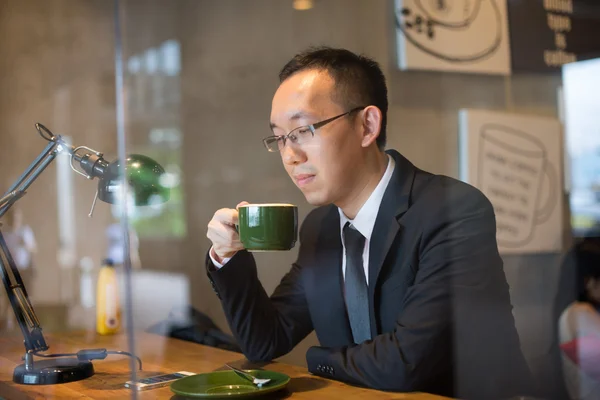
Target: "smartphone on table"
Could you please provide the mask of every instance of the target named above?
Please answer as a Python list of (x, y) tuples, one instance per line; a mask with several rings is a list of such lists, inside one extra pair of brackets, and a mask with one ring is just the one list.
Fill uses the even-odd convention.
[(162, 387), (168, 385), (174, 381), (187, 376), (196, 375), (195, 373), (184, 371), (181, 371), (173, 373), (159, 375), (141, 379), (137, 381), (128, 381), (125, 383), (125, 387), (137, 390), (138, 391), (147, 390)]

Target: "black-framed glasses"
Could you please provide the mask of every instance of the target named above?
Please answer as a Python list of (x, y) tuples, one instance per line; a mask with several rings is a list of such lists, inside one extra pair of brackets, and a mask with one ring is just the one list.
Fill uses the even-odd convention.
[(276, 135), (267, 137), (262, 140), (266, 148), (270, 152), (279, 152), (284, 148), (287, 141), (288, 140), (295, 144), (301, 145), (309, 141), (313, 138), (316, 130), (335, 120), (365, 108), (367, 106), (355, 107), (349, 111), (319, 122), (309, 125), (299, 127), (294, 129), (285, 135)]

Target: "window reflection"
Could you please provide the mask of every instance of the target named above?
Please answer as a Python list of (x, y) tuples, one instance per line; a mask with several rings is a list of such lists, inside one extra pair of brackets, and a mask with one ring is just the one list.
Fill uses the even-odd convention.
[(576, 236), (600, 236), (600, 133), (598, 129), (598, 115), (600, 115), (600, 104), (597, 100), (597, 94), (600, 90), (600, 59), (595, 59), (564, 65), (563, 73), (566, 140), (570, 158), (571, 176), (571, 193), (570, 197), (573, 229)]
[[(186, 226), (184, 216), (184, 195), (182, 187), (182, 135), (179, 111), (181, 100), (180, 83), (181, 61), (181, 47), (179, 41), (170, 39), (129, 56), (126, 62), (128, 74), (127, 81), (129, 152), (141, 153), (152, 157), (165, 167), (167, 173), (163, 177), (163, 183), (171, 189), (171, 200), (163, 204), (151, 204), (145, 207), (130, 207), (129, 214), (133, 227), (140, 238), (149, 237), (183, 237), (186, 233)], [(115, 215), (120, 211), (116, 208)]]

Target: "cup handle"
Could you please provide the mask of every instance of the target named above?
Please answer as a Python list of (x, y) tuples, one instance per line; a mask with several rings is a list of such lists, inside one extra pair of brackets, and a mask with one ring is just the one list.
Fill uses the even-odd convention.
[(556, 205), (557, 201), (557, 174), (555, 168), (545, 159), (544, 172), (544, 179), (547, 180), (549, 189), (549, 194), (542, 208), (538, 209), (535, 216), (535, 224), (541, 224), (547, 221), (552, 214)]

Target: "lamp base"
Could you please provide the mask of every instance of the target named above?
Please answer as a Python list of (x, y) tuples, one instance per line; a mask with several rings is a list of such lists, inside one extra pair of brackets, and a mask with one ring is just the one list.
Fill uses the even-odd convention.
[(94, 375), (94, 371), (93, 364), (89, 361), (81, 361), (76, 358), (57, 358), (53, 359), (35, 361), (31, 368), (27, 369), (25, 364), (18, 365), (14, 370), (13, 375), (13, 381), (20, 384), (39, 385), (47, 385), (65, 383), (76, 381), (88, 378)]

